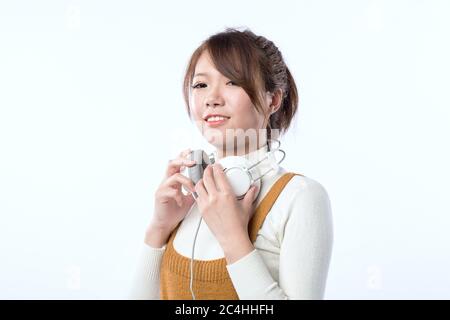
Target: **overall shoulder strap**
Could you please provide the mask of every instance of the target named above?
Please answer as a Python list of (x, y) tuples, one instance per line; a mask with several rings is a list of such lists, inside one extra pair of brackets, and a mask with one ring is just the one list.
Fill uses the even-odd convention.
[(257, 234), (263, 223), (268, 213), (271, 209), (273, 205), (284, 188), (287, 184), (295, 175), (299, 175), (304, 176), (301, 174), (291, 172), (287, 172), (280, 177), (274, 184), (257, 207), (253, 216), (249, 222), (249, 226), (248, 227), (250, 239), (254, 244)]

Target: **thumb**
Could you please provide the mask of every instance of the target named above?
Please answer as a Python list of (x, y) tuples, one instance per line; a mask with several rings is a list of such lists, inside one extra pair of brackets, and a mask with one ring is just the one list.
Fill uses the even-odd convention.
[(250, 210), (255, 199), (257, 194), (258, 188), (257, 186), (253, 185), (245, 195), (243, 201), (243, 205), (245, 209)]
[(191, 194), (186, 194), (188, 195), (183, 195), (183, 206), (191, 207), (192, 205), (195, 201), (195, 200)]

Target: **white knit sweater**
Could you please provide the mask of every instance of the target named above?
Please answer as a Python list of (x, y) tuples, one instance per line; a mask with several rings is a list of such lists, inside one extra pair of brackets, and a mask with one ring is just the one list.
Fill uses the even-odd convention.
[[(296, 175), (286, 185), (268, 214), (258, 233), (254, 246), (255, 250), (234, 263), (227, 265), (227, 270), (240, 300), (252, 299), (323, 299), (333, 244), (333, 226), (330, 202), (327, 192), (321, 184), (311, 178)], [(166, 244), (161, 248), (153, 248), (144, 243), (131, 286), (130, 299), (159, 299), (160, 277), (160, 267)], [(190, 211), (182, 222), (174, 239), (174, 248), (179, 254), (190, 258), (196, 229), (200, 218), (200, 213), (195, 202)], [(198, 233), (195, 248), (195, 259), (208, 260), (224, 257), (224, 252), (203, 219)], [(278, 171), (273, 170), (262, 178), (261, 188), (256, 201), (259, 204), (277, 179), (288, 171), (281, 167)], [(244, 156), (254, 163), (263, 157), (267, 151), (267, 145)], [(261, 174), (271, 168), (268, 161), (263, 161), (259, 166)]]

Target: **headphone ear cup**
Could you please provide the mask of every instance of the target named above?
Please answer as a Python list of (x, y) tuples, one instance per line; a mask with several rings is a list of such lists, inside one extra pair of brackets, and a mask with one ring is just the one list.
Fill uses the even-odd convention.
[(251, 186), (251, 178), (245, 170), (239, 167), (231, 167), (233, 168), (228, 168), (224, 171), (227, 178), (238, 200), (242, 199), (245, 195)]
[(193, 181), (194, 185), (200, 180), (203, 176), (204, 169), (208, 166), (209, 162), (209, 159), (207, 153), (200, 149), (196, 149), (198, 150), (193, 150), (190, 154), (190, 160), (192, 160), (196, 162), (195, 166), (188, 167), (188, 174), (189, 178)]
[[(229, 156), (224, 158), (219, 159), (218, 161), (224, 168), (224, 172), (238, 200), (244, 198), (249, 189), (252, 185), (256, 185), (258, 188), (258, 195), (262, 184), (260, 180), (253, 181), (251, 174), (246, 170), (252, 165), (246, 158), (238, 156)], [(257, 170), (255, 167), (253, 170)]]

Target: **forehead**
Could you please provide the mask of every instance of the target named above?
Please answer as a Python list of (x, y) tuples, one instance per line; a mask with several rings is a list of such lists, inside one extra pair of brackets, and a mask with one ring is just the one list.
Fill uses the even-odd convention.
[(215, 67), (209, 55), (205, 50), (200, 56), (196, 64), (194, 72), (194, 77), (197, 76), (204, 76), (221, 75)]

